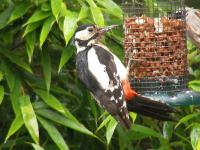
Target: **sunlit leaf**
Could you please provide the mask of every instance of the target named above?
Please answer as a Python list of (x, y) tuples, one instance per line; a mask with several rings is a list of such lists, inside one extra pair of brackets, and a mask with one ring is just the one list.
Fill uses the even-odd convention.
[(107, 116), (99, 126), (96, 131), (97, 132), (98, 131), (105, 126), (106, 126), (111, 119), (113, 117), (110, 115), (108, 116)]
[(4, 28), (7, 24), (7, 22), (11, 14), (14, 7), (15, 6), (11, 3), (9, 7), (3, 11), (0, 15), (0, 29)]
[(59, 73), (61, 71), (62, 67), (66, 64), (73, 54), (75, 50), (74, 47), (70, 46), (66, 48), (64, 48), (62, 49), (62, 53), (59, 66), (58, 71)]
[(87, 6), (83, 5), (81, 8), (78, 18), (78, 22), (79, 21), (87, 17), (89, 13), (89, 8)]
[(106, 134), (107, 144), (109, 145), (114, 132), (117, 125), (118, 124), (116, 120), (112, 117), (106, 129)]
[(67, 14), (67, 10), (68, 11), (65, 3), (63, 2), (62, 1), (61, 8), (60, 12), (59, 17), (63, 17)]
[(48, 118), (48, 119), (63, 125), (64, 126), (69, 127), (67, 128), (71, 128), (77, 131), (91, 136), (96, 137), (95, 135), (80, 123), (78, 123), (65, 117), (60, 114), (59, 114), (47, 109), (39, 109), (41, 110), (37, 110), (37, 113), (46, 118)]
[(41, 63), (42, 61), (43, 72), (45, 80), (47, 91), (51, 90), (50, 89), (51, 79), (51, 60), (48, 49), (43, 49), (42, 54), (42, 59)]
[(5, 137), (5, 142), (15, 133), (23, 126), (24, 122), (22, 117), (21, 114), (19, 115), (17, 115), (14, 120), (13, 120), (8, 132), (6, 138)]
[(75, 13), (68, 11), (67, 12), (67, 13), (64, 19), (64, 24), (63, 28), (64, 36), (66, 44), (66, 46), (73, 35), (77, 27), (77, 15)]
[(44, 22), (41, 32), (40, 37), (40, 46), (41, 48), (48, 35), (55, 21), (55, 19), (52, 15), (51, 17), (47, 18)]
[(4, 96), (4, 87), (2, 86), (0, 86), (0, 105), (2, 103)]
[(197, 144), (199, 144), (200, 136), (200, 125), (194, 127), (193, 128), (190, 134), (191, 142), (191, 144), (193, 148), (193, 150), (200, 150), (196, 148), (198, 147), (196, 146), (200, 146)]
[(106, 10), (106, 11), (115, 16), (120, 18), (121, 20), (123, 17), (123, 13), (120, 7), (112, 0), (97, 0), (97, 3), (107, 9)]
[(38, 144), (39, 144), (39, 132), (38, 125), (37, 121), (36, 116), (31, 103), (30, 100), (29, 96), (22, 96), (20, 99), (20, 104), (22, 116), (26, 127), (34, 141)]
[(35, 32), (32, 32), (28, 34), (28, 36), (27, 34), (25, 38), (26, 42), (26, 49), (28, 56), (29, 60), (29, 64), (31, 62), (34, 49), (35, 39), (36, 41), (36, 36)]
[(134, 123), (137, 117), (137, 114), (133, 112), (130, 112), (129, 114), (131, 118), (133, 123)]
[(98, 25), (100, 26), (104, 26), (104, 18), (102, 13), (99, 7), (97, 7), (93, 0), (87, 0), (87, 1), (90, 6), (90, 8), (94, 22)]
[(51, 138), (54, 142), (60, 149), (61, 150), (69, 150), (69, 149), (65, 141), (60, 133), (53, 124), (48, 121), (47, 121), (40, 117), (38, 117), (39, 121), (48, 133)]
[(10, 17), (8, 22), (12, 22), (12, 21), (17, 19), (23, 16), (28, 10), (31, 6), (29, 1), (24, 1), (24, 2), (17, 5), (15, 5), (14, 9)]
[(51, 15), (52, 14), (48, 12), (44, 12), (39, 10), (37, 11), (34, 12), (34, 13), (28, 20), (24, 25), (25, 25), (39, 21), (44, 19)]
[(51, 0), (51, 6), (52, 12), (54, 16), (56, 19), (57, 21), (58, 19), (58, 18), (61, 8), (62, 4), (62, 0)]
[(45, 149), (40, 146), (40, 145), (32, 143), (31, 144), (34, 149), (35, 150), (43, 150)]
[(200, 80), (194, 80), (189, 82), (189, 87), (194, 90), (200, 92)]
[(196, 145), (197, 149), (198, 150), (200, 149), (200, 137), (198, 140), (197, 147)]

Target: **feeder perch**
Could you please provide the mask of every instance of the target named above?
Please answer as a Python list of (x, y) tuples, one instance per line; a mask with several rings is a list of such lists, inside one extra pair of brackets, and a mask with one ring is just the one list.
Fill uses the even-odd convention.
[(187, 89), (188, 79), (187, 45), (186, 32), (186, 11), (184, 3), (184, 0), (143, 0), (145, 1), (137, 0), (125, 0), (122, 4), (122, 8), (124, 12), (124, 27), (125, 31), (124, 40), (125, 64), (130, 63), (130, 78), (132, 85), (137, 92), (141, 94), (167, 103), (173, 106), (195, 105), (200, 104), (200, 93), (195, 92)]

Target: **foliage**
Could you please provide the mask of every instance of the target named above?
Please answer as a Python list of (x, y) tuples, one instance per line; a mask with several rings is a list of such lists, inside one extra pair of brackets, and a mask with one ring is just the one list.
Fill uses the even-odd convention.
[[(111, 0), (38, 0), (0, 0), (0, 102), (0, 114), (1, 118), (0, 125), (0, 149), (19, 150), (27, 149), (31, 147), (36, 150), (47, 150), (88, 149), (146, 149), (150, 148), (157, 149), (197, 149), (200, 145), (200, 136), (199, 107), (189, 106), (191, 107), (181, 108), (181, 113), (179, 117), (183, 117), (178, 124), (169, 122), (160, 123), (145, 117), (136, 117), (136, 114), (131, 113), (131, 117), (135, 120), (136, 124), (132, 126), (131, 131), (126, 131), (119, 126), (112, 117), (98, 107), (92, 98), (90, 94), (76, 76), (75, 65), (75, 49), (71, 44), (71, 40), (74, 32), (79, 24), (88, 23), (95, 23), (101, 26), (112, 24), (122, 24), (122, 11), (118, 5)], [(194, 46), (189, 45), (190, 53), (189, 57), (191, 78), (190, 87), (196, 90), (200, 90), (199, 75), (199, 65), (200, 61), (199, 53)], [(122, 35), (123, 31), (122, 28), (107, 35), (103, 41), (109, 47), (123, 60), (122, 41)]]

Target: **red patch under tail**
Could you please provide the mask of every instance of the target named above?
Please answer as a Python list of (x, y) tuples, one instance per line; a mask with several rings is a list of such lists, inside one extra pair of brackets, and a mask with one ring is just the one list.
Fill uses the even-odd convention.
[(130, 82), (127, 80), (123, 80), (121, 83), (122, 85), (125, 98), (126, 102), (127, 101), (133, 100), (134, 97), (138, 95), (131, 87)]

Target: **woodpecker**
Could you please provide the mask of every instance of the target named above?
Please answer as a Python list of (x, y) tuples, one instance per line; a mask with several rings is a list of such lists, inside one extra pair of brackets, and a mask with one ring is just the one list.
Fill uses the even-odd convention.
[(74, 35), (74, 44), (77, 50), (76, 59), (76, 69), (79, 77), (86, 86), (88, 88), (99, 105), (106, 109), (116, 120), (126, 128), (130, 128), (131, 124), (128, 112), (132, 111), (161, 120), (174, 120), (169, 113), (175, 112), (173, 108), (163, 103), (151, 100), (136, 93), (131, 87), (128, 77), (129, 69), (125, 67), (118, 57), (114, 54), (104, 45), (100, 42), (101, 38), (104, 34), (112, 29), (118, 27), (115, 25), (108, 26), (102, 28), (92, 24), (86, 24), (78, 27)]

